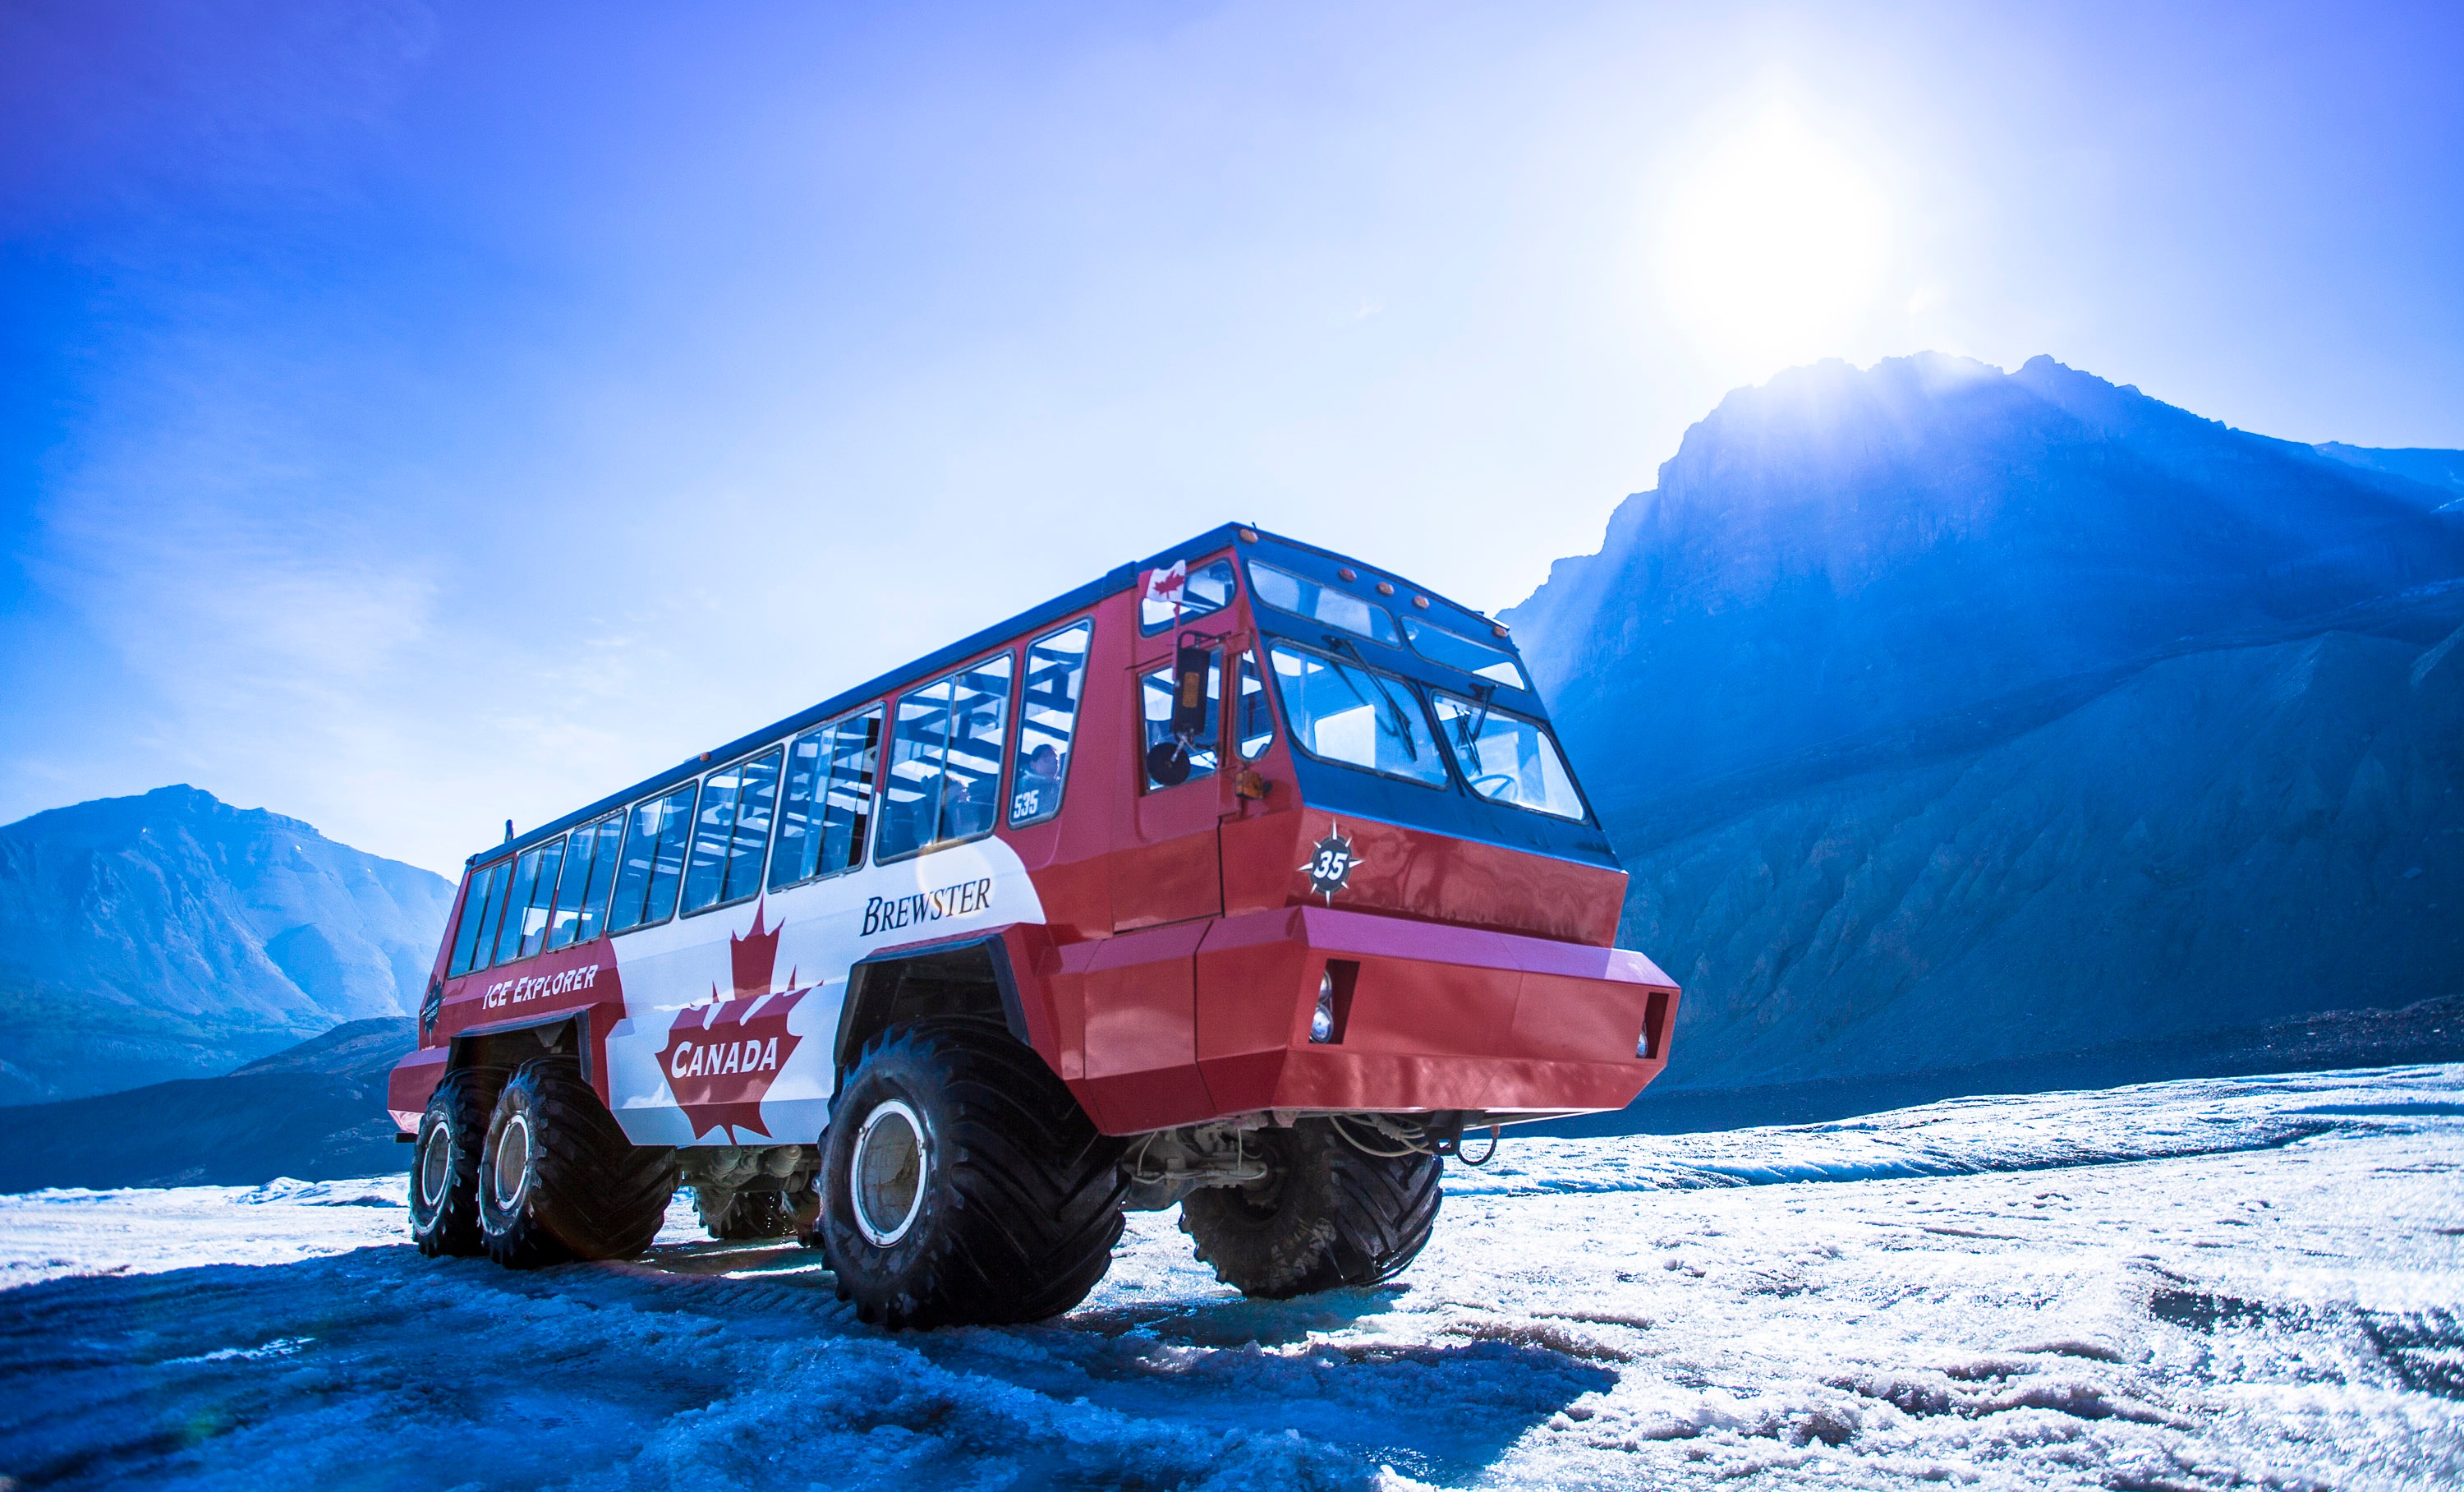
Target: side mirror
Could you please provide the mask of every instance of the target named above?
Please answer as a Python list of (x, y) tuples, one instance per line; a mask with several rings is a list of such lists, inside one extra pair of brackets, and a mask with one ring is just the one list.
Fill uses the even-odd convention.
[(1207, 728), (1206, 687), (1213, 658), (1212, 649), (1183, 646), (1177, 650), (1175, 668), (1175, 688), (1170, 724), (1172, 734), (1182, 741), (1193, 741)]

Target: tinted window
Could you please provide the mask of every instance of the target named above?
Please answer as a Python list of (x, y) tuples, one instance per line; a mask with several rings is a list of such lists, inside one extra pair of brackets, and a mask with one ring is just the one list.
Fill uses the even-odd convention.
[(547, 931), (545, 946), (550, 950), (561, 949), (574, 942), (579, 926), (581, 906), (585, 894), (595, 844), (596, 825), (572, 831), (565, 839), (562, 864)]
[(1382, 606), (1304, 577), (1253, 561), (1249, 566), (1253, 593), (1260, 602), (1380, 642), (1397, 644), (1398, 635), (1394, 618)]
[(1019, 754), (1009, 801), (1009, 821), (1013, 826), (1045, 820), (1059, 812), (1072, 746), (1075, 718), (1082, 694), (1093, 622), (1085, 621), (1027, 646), (1023, 685)]
[(777, 841), (771, 863), (770, 885), (774, 890), (813, 876), (820, 841), (819, 800), (826, 786), (830, 727), (825, 726), (807, 732), (794, 740), (786, 748), (783, 787)]
[(972, 837), (994, 827), (1013, 657), (1006, 652), (911, 692), (899, 701), (893, 723), (877, 858), (885, 860), (918, 852), (929, 845)]
[(820, 848), (816, 862), (816, 874), (829, 874), (854, 867), (861, 862), (876, 783), (884, 713), (878, 708), (840, 723), (832, 731), (829, 786), (825, 798)]
[(526, 920), (539, 871), (540, 851), (535, 848), (517, 858), (504, 902), (492, 962), (502, 963), (518, 956)]
[(476, 879), (465, 900), (463, 912), (448, 971), (449, 977), (456, 977), (469, 971), (479, 949), (493, 946), (483, 941), (507, 867), (506, 861), (499, 861), (474, 873)]
[(663, 796), (636, 804), (628, 815), (622, 861), (608, 921), (610, 933), (666, 921), (673, 910), (683, 864), (696, 785), (689, 782)]
[(851, 868), (860, 860), (875, 778), (882, 713), (877, 709), (813, 730), (797, 739), (788, 752), (785, 791), (781, 811), (778, 843), (772, 857), (770, 885), (776, 889), (801, 880)]
[(1173, 600), (1156, 598), (1151, 588), (1141, 595), (1141, 625), (1144, 632), (1151, 635), (1176, 624), (1216, 611), (1229, 604), (1234, 592), (1234, 572), (1229, 560), (1220, 560), (1188, 573), (1177, 605)]
[(712, 772), (705, 780), (686, 873), (683, 901), (687, 914), (755, 894), (758, 885), (775, 805), (782, 751), (776, 749)]
[(1440, 729), (1472, 791), (1488, 799), (1567, 818), (1581, 820), (1587, 814), (1561, 756), (1548, 730), (1533, 722), (1440, 692), (1433, 695)]
[(1406, 680), (1364, 667), (1277, 646), (1269, 652), (1286, 720), (1299, 746), (1317, 757), (1434, 785), (1443, 785), (1448, 777), (1415, 688)]
[(1272, 743), (1274, 727), (1264, 682), (1254, 650), (1243, 653), (1240, 657), (1238, 691), (1234, 705), (1233, 733), (1242, 758), (1253, 761), (1264, 755)]
[[(1203, 724), (1187, 742), (1176, 742), (1171, 729), (1176, 671), (1173, 664), (1142, 675), (1140, 691), (1143, 724), (1142, 751), (1148, 790), (1166, 788), (1213, 774), (1219, 768), (1221, 677), (1221, 653), (1208, 649)], [(1157, 746), (1171, 747), (1159, 754)]]
[(1520, 665), (1510, 655), (1464, 637), (1419, 618), (1406, 616), (1401, 624), (1414, 649), (1429, 659), (1523, 691), (1530, 686)]
[(596, 827), (590, 876), (580, 910), (574, 941), (582, 944), (601, 935), (605, 929), (610, 892), (620, 865), (620, 848), (626, 817), (618, 813), (601, 821)]
[(530, 903), (522, 912), (522, 938), (517, 956), (528, 958), (543, 949), (565, 843), (560, 839), (543, 846), (534, 853), (541, 857)]

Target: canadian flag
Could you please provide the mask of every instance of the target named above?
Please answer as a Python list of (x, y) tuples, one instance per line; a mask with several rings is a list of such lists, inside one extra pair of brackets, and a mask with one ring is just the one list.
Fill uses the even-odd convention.
[(1147, 571), (1144, 599), (1177, 607), (1181, 604), (1187, 578), (1187, 562), (1183, 560), (1176, 562), (1169, 569), (1157, 569)]

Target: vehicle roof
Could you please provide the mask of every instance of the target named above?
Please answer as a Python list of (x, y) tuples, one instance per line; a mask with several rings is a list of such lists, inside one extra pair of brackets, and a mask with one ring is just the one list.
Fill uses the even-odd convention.
[[(896, 692), (1137, 584), (1140, 573), (1231, 546), (1245, 533), (1259, 535), (1254, 547), (1287, 548), (1362, 568), (1365, 580), (1390, 579), (1457, 614), (1457, 620), (1490, 625), (1487, 616), (1393, 573), (1334, 551), (1243, 523), (1227, 523), (1140, 560), (1116, 567), (1102, 576), (778, 721), (709, 749), (554, 820), (480, 850), (465, 859), (468, 866), (527, 849), (624, 806), (693, 778), (714, 766)], [(1490, 644), (1514, 652), (1510, 637), (1493, 636)]]

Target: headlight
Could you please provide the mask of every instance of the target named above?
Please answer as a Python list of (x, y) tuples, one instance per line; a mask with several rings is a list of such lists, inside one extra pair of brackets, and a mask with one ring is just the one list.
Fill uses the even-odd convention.
[(1334, 985), (1331, 970), (1323, 973), (1309, 1030), (1309, 1040), (1313, 1043), (1327, 1043), (1332, 1039), (1334, 1033)]

